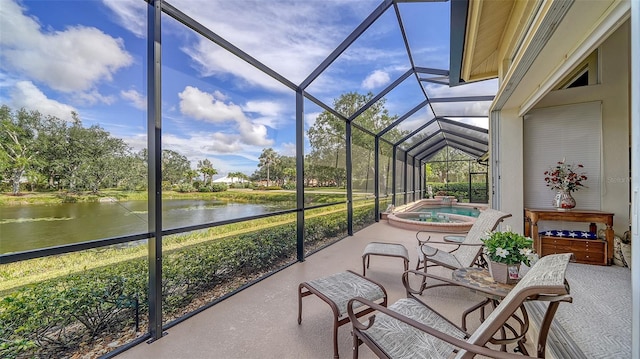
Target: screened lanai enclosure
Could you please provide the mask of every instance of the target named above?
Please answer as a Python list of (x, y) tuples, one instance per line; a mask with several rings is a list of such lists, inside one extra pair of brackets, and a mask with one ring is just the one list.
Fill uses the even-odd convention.
[[(489, 153), (488, 110), (497, 89), (496, 79), (468, 84), (450, 80), (450, 71), (462, 65), (449, 62), (464, 33), (465, 19), (452, 17), (451, 7), (467, 5), (461, 2), (371, 0), (351, 1), (86, 1), (9, 1), (3, 2), (2, 33), (17, 35), (2, 43), (3, 74), (14, 84), (2, 99), (4, 119), (29, 119), (40, 124), (32, 139), (51, 166), (30, 167), (42, 187), (59, 193), (73, 213), (34, 215), (6, 211), (15, 220), (2, 222), (1, 268), (7, 280), (0, 291), (4, 303), (0, 316), (1, 357), (70, 357), (93, 346), (122, 338), (101, 353), (110, 357), (141, 342), (161, 339), (163, 331), (270, 275), (379, 220), (379, 213), (388, 206), (408, 203), (427, 196), (427, 166), (453, 150), (470, 164), (466, 181), (486, 182), (486, 162), (477, 163)], [(277, 179), (291, 189), (255, 203), (241, 196), (252, 190), (237, 191), (237, 197), (188, 197), (190, 181), (213, 182), (205, 168), (231, 176), (256, 172), (267, 187)], [(115, 195), (104, 195), (106, 188), (120, 188), (141, 193), (135, 200), (122, 201)], [(94, 202), (75, 203), (73, 191), (92, 192)], [(104, 139), (101, 150), (90, 146), (92, 134)], [(488, 188), (480, 201), (487, 202)]]

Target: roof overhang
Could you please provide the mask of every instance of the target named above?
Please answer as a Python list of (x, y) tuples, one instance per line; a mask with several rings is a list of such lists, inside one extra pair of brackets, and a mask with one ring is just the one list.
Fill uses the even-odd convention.
[(470, 2), (466, 0), (452, 1), (451, 12), (451, 32), (450, 83), (459, 84), (466, 82), (473, 82), (500, 77), (523, 40), (523, 36), (532, 20), (532, 16), (542, 1), (484, 0)]
[(630, 2), (617, 0), (584, 1), (568, 0), (556, 1), (528, 0), (493, 0), (459, 1), (453, 0), (451, 8), (451, 32), (450, 81), (452, 85), (492, 78), (500, 78), (500, 87), (490, 111), (512, 108), (522, 115), (529, 110), (595, 49), (630, 16)]

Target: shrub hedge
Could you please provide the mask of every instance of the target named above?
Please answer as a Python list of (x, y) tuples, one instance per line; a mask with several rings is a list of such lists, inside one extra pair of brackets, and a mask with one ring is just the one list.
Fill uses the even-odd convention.
[[(92, 269), (51, 279), (21, 288), (0, 299), (0, 358), (41, 358), (69, 356), (80, 349), (80, 343), (90, 343), (104, 336), (112, 335), (117, 336), (131, 326), (135, 317), (135, 310), (139, 310), (140, 318), (146, 318), (148, 311), (147, 275), (148, 270), (146, 257), (122, 262), (110, 266)], [(274, 270), (286, 263), (295, 260), (296, 246), (296, 223), (292, 223), (189, 246), (163, 254), (163, 279), (162, 284), (164, 313), (181, 313), (192, 300), (202, 293), (212, 289), (221, 284), (241, 279), (254, 278), (255, 274)], [(305, 244), (309, 246), (346, 235), (346, 212), (340, 211), (305, 220)], [(361, 228), (374, 222), (373, 205), (354, 208), (353, 222), (354, 228)]]
[[(459, 200), (470, 200), (469, 191), (469, 182), (451, 182), (447, 184), (432, 182), (426, 184), (431, 186), (434, 195), (446, 195), (455, 196)], [(488, 199), (485, 183), (472, 183), (471, 189), (474, 202), (480, 202), (487, 201)]]

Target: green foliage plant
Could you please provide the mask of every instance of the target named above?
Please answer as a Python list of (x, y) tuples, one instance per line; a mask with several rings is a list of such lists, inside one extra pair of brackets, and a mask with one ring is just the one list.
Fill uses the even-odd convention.
[(530, 261), (535, 257), (532, 249), (533, 243), (532, 239), (511, 231), (511, 229), (506, 231), (499, 231), (489, 232), (486, 238), (482, 239), (484, 243), (484, 253), (488, 256), (491, 261), (512, 265), (523, 263), (530, 266)]

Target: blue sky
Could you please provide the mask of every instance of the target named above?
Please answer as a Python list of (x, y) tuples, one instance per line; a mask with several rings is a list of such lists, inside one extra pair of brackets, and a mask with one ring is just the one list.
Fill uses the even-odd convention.
[[(85, 125), (98, 124), (136, 149), (146, 147), (146, 3), (141, 0), (63, 1), (28, 1), (0, 0), (0, 102), (15, 109), (24, 107), (66, 119), (76, 110)], [(250, 174), (257, 169), (258, 157), (266, 146), (284, 155), (295, 155), (295, 95), (291, 90), (163, 14), (162, 27), (162, 84), (163, 148), (178, 151), (194, 163), (208, 157), (221, 175), (234, 171)], [(250, 55), (296, 84), (300, 83), (380, 4), (378, 0), (327, 1), (323, 0), (259, 1), (233, 1), (175, 0), (170, 3)], [(377, 93), (409, 69), (410, 65), (392, 6), (306, 90), (330, 106), (341, 93), (352, 91)], [(398, 4), (417, 66), (449, 69), (449, 3)], [(401, 115), (422, 101), (419, 85), (413, 75), (385, 98), (390, 113)], [(445, 86), (425, 85), (431, 97), (493, 94), (496, 88), (496, 82), (450, 89)], [(465, 114), (486, 111), (489, 103), (476, 103), (450, 109)], [(308, 128), (322, 109), (305, 100), (305, 122)], [(425, 110), (406, 122), (405, 129), (412, 129), (433, 116)]]

